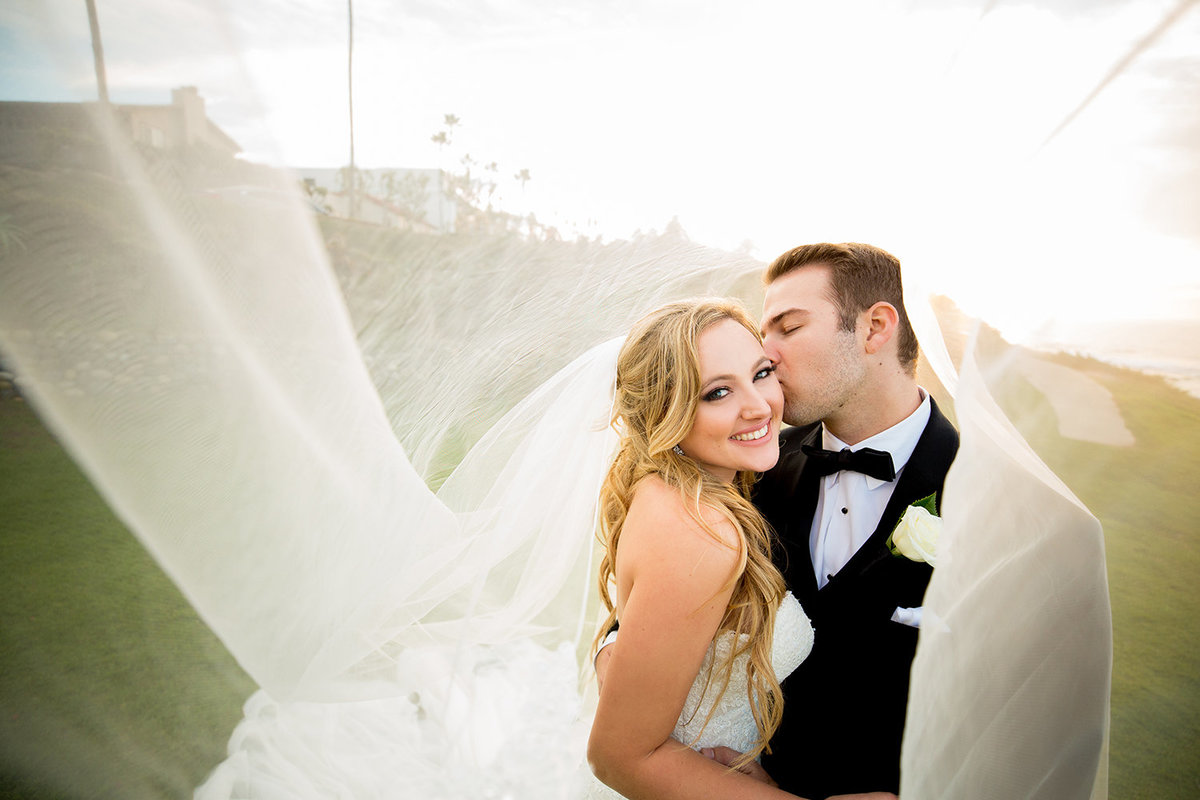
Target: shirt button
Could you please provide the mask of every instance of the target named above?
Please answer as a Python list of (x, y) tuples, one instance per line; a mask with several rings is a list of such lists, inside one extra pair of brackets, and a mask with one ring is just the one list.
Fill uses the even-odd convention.
[(843, 514), (847, 514), (848, 512), (848, 508), (844, 507), (841, 509), (841, 513)]

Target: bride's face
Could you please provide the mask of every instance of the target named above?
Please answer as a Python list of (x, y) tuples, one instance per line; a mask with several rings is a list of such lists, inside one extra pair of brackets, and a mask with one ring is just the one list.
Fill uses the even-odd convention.
[(770, 362), (755, 336), (733, 319), (725, 319), (704, 330), (697, 340), (701, 385), (699, 405), (692, 428), (679, 445), (686, 455), (696, 461), (700, 467), (721, 480), (732, 481), (739, 470), (764, 471), (774, 466), (778, 458), (778, 437), (783, 405), (783, 394)]

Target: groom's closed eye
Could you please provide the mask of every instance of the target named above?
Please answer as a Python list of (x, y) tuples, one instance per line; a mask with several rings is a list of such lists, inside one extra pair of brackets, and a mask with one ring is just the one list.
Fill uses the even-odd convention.
[(762, 330), (764, 337), (770, 333), (775, 332), (781, 335), (787, 335), (802, 327), (810, 313), (802, 309), (789, 309), (789, 310), (776, 315), (763, 325)]
[(790, 315), (782, 321), (779, 327), (783, 335), (788, 335), (804, 327), (807, 322), (807, 314), (799, 312)]

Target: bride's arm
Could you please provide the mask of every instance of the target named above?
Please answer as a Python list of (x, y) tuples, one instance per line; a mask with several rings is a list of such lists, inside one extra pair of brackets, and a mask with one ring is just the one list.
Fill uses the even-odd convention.
[(670, 738), (684, 703), (729, 601), (737, 558), (733, 528), (714, 515), (714, 526), (725, 540), (718, 542), (685, 514), (679, 494), (656, 479), (647, 479), (638, 487), (622, 532), (617, 568), (617, 592), (621, 608), (621, 629), (607, 668), (588, 747), (588, 758), (598, 778), (632, 800), (699, 800), (709, 797), (725, 800), (783, 798), (794, 796), (726, 768)]

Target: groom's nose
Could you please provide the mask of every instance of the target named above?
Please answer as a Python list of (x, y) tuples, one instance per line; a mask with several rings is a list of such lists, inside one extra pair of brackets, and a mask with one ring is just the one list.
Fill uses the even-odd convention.
[(780, 358), (779, 350), (770, 336), (765, 336), (763, 342), (763, 348), (765, 355), (769, 358), (773, 365), (778, 365)]

